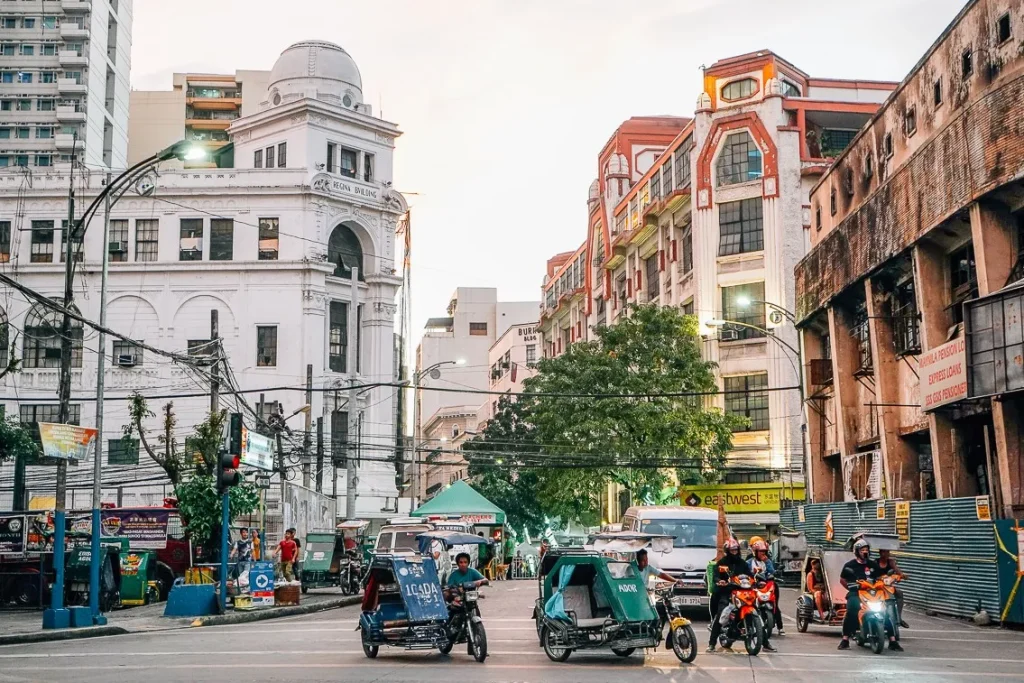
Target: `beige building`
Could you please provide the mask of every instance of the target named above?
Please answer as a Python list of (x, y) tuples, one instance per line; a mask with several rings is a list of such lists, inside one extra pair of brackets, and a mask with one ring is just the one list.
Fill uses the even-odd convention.
[(420, 451), (425, 461), (422, 468), (422, 491), (418, 499), (421, 503), (437, 495), (454, 482), (467, 477), (468, 464), (464, 459), (461, 453), (463, 443), (475, 436), (478, 419), (478, 406), (465, 405), (440, 408), (423, 423), (423, 440)]
[[(168, 91), (131, 91), (129, 101), (129, 135), (128, 156), (129, 166), (180, 140), (187, 139), (203, 145), (212, 151), (228, 144), (228, 128), (234, 120), (258, 112), (262, 101), (266, 99), (270, 71), (236, 71), (234, 75), (174, 73), (172, 81), (172, 89)], [(202, 167), (209, 162), (187, 162), (189, 167)]]
[[(511, 394), (519, 394), (523, 389), (523, 383), (526, 378), (536, 375), (536, 363), (541, 353), (540, 338), (536, 323), (530, 323), (510, 326), (495, 342), (489, 350), (489, 366), (490, 391)], [(478, 432), (492, 418), (497, 410), (500, 396), (493, 394), (486, 397), (486, 401), (480, 406)]]

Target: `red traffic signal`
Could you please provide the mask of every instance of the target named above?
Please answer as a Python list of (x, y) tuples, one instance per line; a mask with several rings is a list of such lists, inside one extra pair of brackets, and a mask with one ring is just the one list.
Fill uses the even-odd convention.
[(240, 455), (221, 452), (218, 461), (217, 482), (218, 490), (221, 494), (225, 493), (228, 488), (239, 485), (242, 481), (242, 476), (238, 470), (240, 463)]

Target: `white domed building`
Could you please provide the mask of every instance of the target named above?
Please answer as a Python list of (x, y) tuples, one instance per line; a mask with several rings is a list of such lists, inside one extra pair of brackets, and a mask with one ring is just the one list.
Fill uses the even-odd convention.
[[(395, 387), (360, 388), (357, 407), (347, 405), (349, 380), (361, 386), (395, 382), (395, 316), (401, 264), (396, 264), (395, 231), (406, 201), (390, 187), (397, 126), (374, 116), (363, 97), (359, 66), (343, 48), (325, 41), (302, 41), (284, 50), (270, 73), (266, 93), (256, 111), (231, 121), (218, 168), (159, 171), (151, 194), (126, 193), (111, 211), (110, 239), (103, 241), (102, 211), (85, 234), (83, 260), (75, 279), (75, 303), (87, 318), (99, 319), (99, 272), (104, 247), (110, 251), (107, 321), (112, 329), (162, 349), (184, 351), (210, 339), (211, 311), (218, 311), (219, 333), (230, 369), (222, 385), (221, 407), (244, 414), (248, 427), (256, 426), (261, 396), (264, 416), (279, 408), (287, 416), (307, 404), (303, 389), (311, 367), (312, 457), (302, 460), (303, 413), (287, 421), (294, 437), (285, 440), (290, 482), (315, 488), (318, 480), (329, 497), (335, 487), (330, 455), (358, 457), (356, 517), (379, 518), (397, 513)], [(150, 482), (160, 471), (143, 452), (137, 465), (107, 464), (126, 419), (126, 396), (139, 389), (156, 413), (171, 399), (177, 418), (175, 441), (180, 444), (210, 408), (208, 379), (161, 357), (106, 338), (103, 500), (126, 505), (159, 505), (170, 489)], [(61, 219), (66, 218), (68, 170), (48, 169), (49, 173), (0, 175), (0, 216), (15, 216), (9, 262), (0, 266), (28, 286), (53, 297), (62, 294)], [(0, 379), (0, 406), (26, 420), (50, 421), (59, 371), (45, 340), (18, 334), (16, 344), (24, 370)], [(88, 329), (73, 374), (72, 415), (81, 425), (94, 426), (98, 352), (96, 335)], [(38, 324), (40, 311), (17, 295), (0, 298), (0, 326), (8, 323), (7, 334)], [(69, 473), (68, 509), (90, 506), (91, 468), (79, 467)], [(326, 518), (315, 524), (296, 508), (315, 508), (290, 495), (284, 521), (300, 528), (334, 523)], [(52, 469), (29, 468), (29, 495), (52, 495)], [(97, 172), (80, 181), (75, 174), (80, 208), (102, 189), (103, 176)], [(346, 471), (342, 465), (337, 472), (337, 515), (345, 516)], [(316, 424), (323, 419), (325, 465), (317, 470)], [(277, 482), (268, 493), (270, 519), (280, 512)], [(163, 431), (161, 419), (148, 421), (150, 443)], [(11, 509), (10, 493), (0, 495), (0, 508)]]

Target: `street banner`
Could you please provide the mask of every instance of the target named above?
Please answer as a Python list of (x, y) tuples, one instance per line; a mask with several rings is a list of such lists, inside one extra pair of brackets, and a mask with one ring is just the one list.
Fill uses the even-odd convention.
[(250, 564), (249, 575), (249, 590), (252, 601), (253, 607), (270, 607), (274, 605), (274, 566), (272, 562), (258, 561)]
[(103, 537), (128, 538), (131, 550), (161, 550), (166, 548), (168, 523), (172, 510), (159, 508), (116, 508), (101, 510), (101, 528)]
[(923, 411), (930, 411), (941, 406), (967, 398), (968, 388), (966, 366), (965, 340), (962, 336), (951, 341), (924, 352), (918, 356), (918, 365), (921, 381), (920, 394)]
[(25, 544), (27, 524), (25, 515), (0, 515), (0, 554), (22, 554), (25, 549)]
[(240, 454), (241, 463), (265, 471), (275, 471), (274, 442), (271, 438), (249, 430), (243, 426), (242, 431)]
[(72, 425), (38, 422), (44, 458), (86, 461), (94, 450), (97, 430)]

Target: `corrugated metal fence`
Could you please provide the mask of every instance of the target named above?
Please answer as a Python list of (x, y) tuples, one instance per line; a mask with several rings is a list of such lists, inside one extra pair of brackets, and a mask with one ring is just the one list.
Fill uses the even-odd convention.
[[(908, 578), (902, 585), (908, 603), (954, 616), (971, 617), (982, 607), (995, 619), (1000, 615), (1000, 593), (993, 521), (979, 521), (975, 497), (910, 502), (909, 539), (894, 556)], [(895, 501), (884, 501), (884, 519), (878, 519), (877, 500), (847, 503), (812, 504), (803, 506), (803, 522), (799, 521), (799, 507), (781, 510), (780, 519), (783, 528), (803, 532), (811, 545), (841, 547), (856, 531), (896, 534)], [(825, 520), (830, 510), (833, 515), (834, 543), (825, 541)]]

